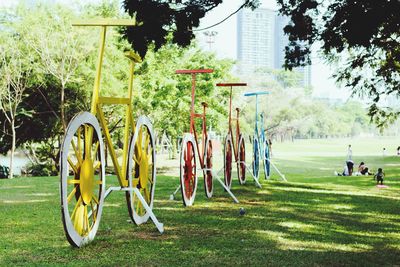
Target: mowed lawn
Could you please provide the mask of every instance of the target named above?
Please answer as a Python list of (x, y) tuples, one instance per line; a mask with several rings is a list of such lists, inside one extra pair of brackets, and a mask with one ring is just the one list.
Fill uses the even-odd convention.
[[(202, 178), (201, 176), (194, 207), (184, 208), (178, 193), (177, 200), (169, 200), (169, 196), (178, 184), (178, 177), (158, 175), (155, 199), (155, 213), (165, 226), (165, 233), (160, 235), (151, 223), (137, 227), (129, 222), (124, 193), (115, 192), (106, 200), (100, 227), (94, 242), (82, 249), (71, 248), (65, 237), (61, 220), (58, 177), (17, 178), (12, 180), (0, 180), (0, 265), (94, 265), (156, 265), (167, 266), (200, 265), (205, 266), (232, 265), (255, 266), (318, 266), (322, 265), (337, 266), (349, 265), (366, 266), (385, 266), (400, 265), (400, 158), (393, 155), (397, 146), (395, 139), (367, 139), (349, 140), (308, 140), (274, 144), (275, 163), (290, 181), (282, 182), (274, 172), (272, 181), (261, 180), (263, 188), (256, 188), (249, 175), (246, 186), (239, 186), (235, 175), (232, 192), (239, 198), (240, 204), (234, 204), (227, 194), (215, 182), (215, 196), (209, 200), (205, 198)], [(342, 171), (348, 143), (352, 143), (354, 159), (357, 165), (362, 159), (375, 171), (380, 166), (386, 171), (385, 183), (389, 188), (377, 188), (372, 178), (367, 176), (341, 177), (333, 176), (333, 170)], [(117, 183), (115, 177), (107, 177), (107, 186)], [(388, 146), (388, 156), (382, 157), (382, 146)], [(239, 215), (240, 206), (247, 210), (244, 216)]]

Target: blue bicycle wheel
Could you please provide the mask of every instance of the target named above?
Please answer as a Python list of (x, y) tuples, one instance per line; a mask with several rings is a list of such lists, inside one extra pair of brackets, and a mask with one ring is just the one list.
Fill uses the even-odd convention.
[(270, 175), (270, 150), (269, 145), (267, 140), (265, 140), (264, 143), (264, 157), (263, 161), (264, 165), (264, 171), (265, 179), (269, 179)]
[(253, 140), (253, 163), (252, 165), (253, 169), (253, 173), (254, 177), (258, 178), (259, 170), (259, 157), (260, 153), (259, 142), (257, 137), (254, 137)]

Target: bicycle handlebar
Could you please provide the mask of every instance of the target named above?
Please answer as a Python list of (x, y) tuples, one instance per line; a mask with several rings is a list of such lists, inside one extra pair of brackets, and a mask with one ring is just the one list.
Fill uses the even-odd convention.
[(243, 95), (246, 96), (250, 96), (265, 95), (270, 94), (270, 92), (268, 91), (261, 91), (259, 92), (248, 92)]
[(192, 70), (176, 70), (175, 74), (189, 74), (206, 73), (212, 73), (213, 71), (213, 69), (196, 69)]

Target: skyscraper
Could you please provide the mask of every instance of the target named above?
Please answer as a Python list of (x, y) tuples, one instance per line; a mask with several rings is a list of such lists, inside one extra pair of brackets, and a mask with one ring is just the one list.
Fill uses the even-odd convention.
[(244, 73), (247, 71), (252, 71), (256, 67), (261, 67), (274, 68), (274, 38), (273, 40), (275, 22), (274, 15), (274, 11), (267, 9), (257, 9), (251, 12), (247, 10), (242, 9), (238, 15), (237, 34), (238, 38), (237, 47), (237, 55), (241, 65), (240, 70)]
[[(288, 38), (284, 34), (283, 29), (289, 21), (289, 18), (280, 16), (273, 10), (260, 8), (253, 11), (247, 9), (243, 9), (238, 13), (237, 30), (237, 58), (239, 62), (239, 67), (238, 71), (243, 74), (248, 74), (254, 72), (257, 68), (277, 69), (281, 69), (284, 63), (285, 51), (285, 47), (288, 43)], [(300, 73), (301, 78), (299, 82), (299, 86), (307, 87), (311, 85), (311, 66), (294, 69)]]

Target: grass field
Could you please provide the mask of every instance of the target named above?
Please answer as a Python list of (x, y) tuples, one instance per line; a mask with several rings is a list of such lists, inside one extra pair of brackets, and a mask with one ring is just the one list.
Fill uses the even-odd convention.
[[(273, 266), (341, 266), (345, 265), (368, 266), (391, 266), (400, 264), (400, 158), (388, 154), (394, 154), (397, 144), (395, 139), (362, 139), (358, 140), (309, 140), (274, 144), (275, 163), (285, 174), (289, 181), (281, 183), (275, 173), (273, 181), (262, 181), (262, 189), (256, 188), (250, 178), (245, 186), (239, 186), (235, 178), (232, 190), (239, 200), (240, 204), (234, 204), (225, 192), (217, 186), (212, 200), (205, 199), (202, 179), (200, 179), (195, 205), (185, 209), (179, 200), (169, 200), (169, 196), (178, 183), (178, 176), (158, 176), (156, 192), (155, 213), (165, 226), (165, 233), (160, 235), (151, 223), (138, 227), (129, 222), (124, 194), (115, 192), (106, 200), (100, 227), (94, 242), (81, 249), (70, 248), (63, 231), (60, 212), (58, 177), (17, 178), (12, 180), (0, 180), (0, 265), (101, 265), (146, 265), (179, 266), (188, 265), (215, 266), (220, 265)], [(379, 167), (385, 168), (386, 176), (385, 184), (390, 187), (383, 189), (377, 188), (371, 177), (334, 177), (333, 170), (342, 171), (348, 143), (352, 143), (355, 163), (363, 160), (374, 170)], [(116, 184), (116, 177), (107, 177), (107, 185)], [(382, 157), (382, 147), (387, 147), (388, 156)], [(246, 209), (244, 217), (239, 215), (240, 206)]]

